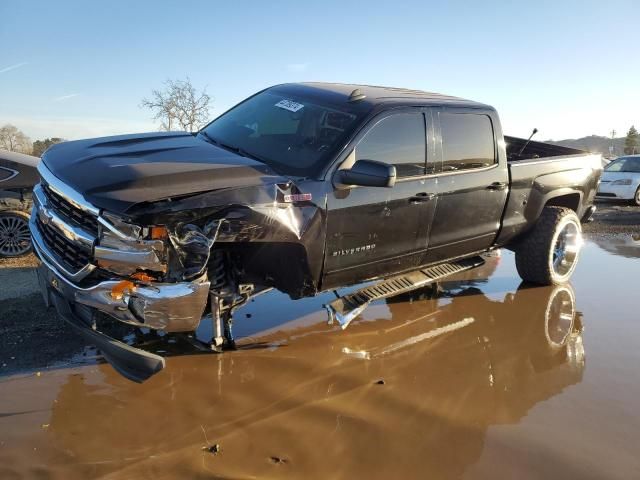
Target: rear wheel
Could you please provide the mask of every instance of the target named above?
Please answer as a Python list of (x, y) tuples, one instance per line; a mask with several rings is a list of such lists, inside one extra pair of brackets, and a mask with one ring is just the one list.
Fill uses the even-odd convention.
[(576, 308), (575, 295), (570, 285), (551, 287), (554, 289), (550, 296), (545, 313), (545, 329), (544, 331), (547, 343), (552, 349), (559, 349), (565, 346), (569, 337), (574, 331), (574, 325), (576, 317)]
[(31, 243), (29, 227), (29, 215), (20, 211), (0, 211), (0, 257), (18, 257), (26, 254), (31, 251)]
[(545, 285), (555, 285), (567, 282), (575, 269), (582, 244), (582, 237), (580, 221), (573, 210), (560, 207), (546, 207), (534, 227), (516, 249), (516, 267), (521, 278), (525, 281)]

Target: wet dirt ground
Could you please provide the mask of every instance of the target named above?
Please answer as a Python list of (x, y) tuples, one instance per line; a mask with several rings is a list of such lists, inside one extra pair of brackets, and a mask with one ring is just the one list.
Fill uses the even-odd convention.
[(587, 233), (610, 234), (623, 233), (640, 234), (640, 207), (633, 205), (628, 202), (614, 201), (598, 201), (596, 205), (597, 209), (594, 215), (594, 222), (583, 225), (583, 230)]
[[(441, 284), (438, 290), (426, 290), (375, 303), (345, 331), (327, 324), (322, 304), (334, 298), (331, 293), (293, 303), (276, 291), (260, 296), (237, 314), (235, 328), (241, 349), (221, 355), (203, 354), (174, 338), (138, 338), (148, 349), (169, 355), (166, 369), (142, 385), (127, 381), (78, 340), (65, 342), (45, 359), (35, 357), (14, 368), (5, 367), (0, 380), (0, 478), (418, 478), (619, 479), (640, 478), (638, 399), (640, 395), (640, 362), (637, 284), (640, 271), (640, 237), (629, 233), (613, 235), (590, 234), (571, 284), (565, 287), (527, 287), (520, 284), (510, 252), (489, 260), (486, 267)], [(25, 301), (46, 325), (52, 323), (35, 296)], [(62, 327), (57, 335), (75, 338)]]

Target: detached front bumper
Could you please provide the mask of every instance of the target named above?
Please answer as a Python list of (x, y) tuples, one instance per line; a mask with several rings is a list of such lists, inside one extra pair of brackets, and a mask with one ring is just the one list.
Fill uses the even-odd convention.
[(146, 380), (164, 368), (165, 362), (163, 357), (133, 347), (114, 339), (95, 329), (86, 320), (91, 319), (91, 313), (82, 307), (78, 308), (72, 304), (57, 292), (50, 289), (45, 294), (48, 300), (52, 302), (59, 316), (74, 328), (89, 343), (99, 349), (104, 357), (116, 371), (130, 380), (140, 383)]
[(192, 282), (174, 283), (152, 283), (136, 285), (134, 290), (121, 296), (112, 296), (113, 288), (119, 281), (104, 281), (88, 287), (80, 287), (60, 274), (49, 261), (45, 248), (37, 239), (37, 231), (33, 238), (34, 249), (42, 262), (37, 271), (39, 283), (46, 305), (54, 306), (59, 316), (70, 324), (92, 344), (101, 350), (104, 356), (115, 369), (127, 378), (140, 383), (164, 368), (165, 363), (163, 358), (145, 351), (131, 347), (96, 330), (94, 319), (97, 312), (101, 312), (116, 320), (139, 327), (144, 327), (171, 332), (194, 330), (200, 322), (208, 299), (209, 283), (206, 279), (206, 275)]

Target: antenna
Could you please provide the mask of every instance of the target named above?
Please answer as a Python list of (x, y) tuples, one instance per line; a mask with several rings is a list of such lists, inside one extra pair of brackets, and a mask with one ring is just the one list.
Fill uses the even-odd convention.
[(351, 93), (348, 100), (350, 102), (354, 102), (362, 100), (367, 97), (364, 95), (360, 89), (354, 89)]
[(538, 128), (534, 128), (530, 136), (525, 143), (518, 153), (518, 154), (516, 155), (521, 156), (523, 152), (527, 146), (530, 142), (532, 137), (538, 132)]

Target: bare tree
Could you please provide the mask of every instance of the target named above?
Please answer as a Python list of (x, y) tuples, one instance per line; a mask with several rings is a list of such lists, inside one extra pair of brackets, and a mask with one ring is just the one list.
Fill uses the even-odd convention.
[(161, 122), (161, 129), (169, 131), (180, 129), (192, 132), (197, 130), (208, 121), (211, 98), (204, 89), (199, 93), (188, 78), (185, 80), (168, 80), (164, 83), (165, 87), (161, 90), (153, 90), (150, 99), (144, 98), (141, 103), (141, 107), (150, 109), (154, 114), (153, 118)]
[(16, 126), (9, 124), (0, 127), (0, 147), (6, 150), (28, 154), (31, 154), (32, 150), (32, 144), (30, 139), (21, 131)]

